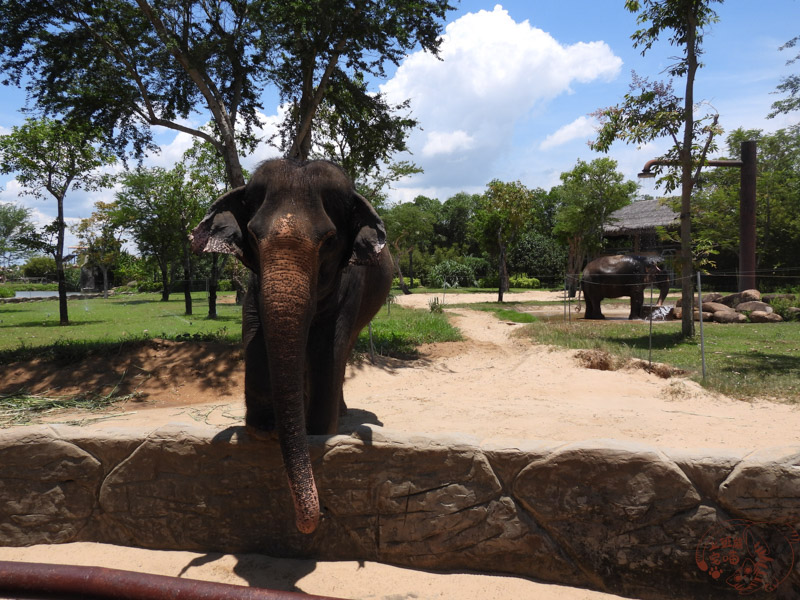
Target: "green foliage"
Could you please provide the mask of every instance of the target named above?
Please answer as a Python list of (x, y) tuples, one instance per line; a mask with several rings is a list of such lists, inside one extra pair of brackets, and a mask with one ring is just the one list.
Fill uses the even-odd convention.
[(44, 278), (53, 279), (56, 275), (56, 263), (54, 258), (43, 256), (35, 256), (28, 259), (22, 268), (23, 276), (33, 278)]
[[(414, 278), (413, 281), (408, 277), (404, 277), (404, 281), (407, 287), (411, 289), (421, 287), (421, 280), (418, 278)], [(400, 285), (399, 278), (395, 277), (392, 282), (392, 288), (399, 289)]]
[(550, 284), (560, 285), (564, 282), (565, 267), (567, 263), (567, 249), (552, 236), (543, 234), (533, 230), (529, 230), (524, 233), (517, 242), (509, 251), (508, 259), (510, 271), (516, 273), (533, 273)]
[(0, 298), (13, 298), (16, 294), (15, 290), (10, 287), (6, 285), (0, 284)]
[[(541, 283), (537, 278), (529, 277), (525, 273), (521, 274), (513, 275), (509, 278), (510, 287), (517, 289), (536, 289), (541, 287)], [(495, 288), (499, 285), (499, 281), (497, 275), (490, 275), (479, 280), (479, 287), (488, 289)]]
[(29, 236), (36, 229), (31, 219), (31, 209), (11, 203), (0, 203), (0, 267), (9, 268), (12, 263), (20, 259), (26, 255), (27, 249), (21, 241), (25, 236)]
[(452, 260), (446, 260), (439, 263), (431, 269), (428, 279), (435, 287), (450, 287), (454, 286), (471, 287), (477, 286), (477, 279), (475, 271), (469, 264)]
[[(777, 88), (776, 93), (781, 93), (788, 94), (788, 97), (775, 101), (772, 106), (772, 111), (768, 114), (768, 118), (772, 118), (780, 114), (786, 114), (800, 109), (800, 75), (794, 74), (783, 78)], [(783, 50), (796, 47), (800, 40), (800, 36), (796, 36), (784, 44), (780, 49)], [(800, 53), (787, 61), (787, 65), (795, 63), (800, 59)]]

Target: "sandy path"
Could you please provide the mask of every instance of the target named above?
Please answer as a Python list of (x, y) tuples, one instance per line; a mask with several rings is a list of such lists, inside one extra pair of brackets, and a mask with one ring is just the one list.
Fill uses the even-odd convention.
[[(488, 313), (465, 309), (446, 309), (468, 340), (453, 344), (439, 344), (423, 349), (422, 358), (414, 361), (380, 360), (379, 365), (363, 364), (349, 368), (344, 393), (351, 411), (341, 427), (344, 431), (364, 422), (383, 424), (387, 429), (434, 434), (441, 432), (464, 432), (482, 440), (504, 438), (537, 438), (568, 441), (596, 438), (633, 440), (668, 447), (756, 448), (795, 441), (800, 412), (791, 406), (761, 402), (747, 403), (709, 394), (694, 383), (680, 379), (664, 380), (639, 370), (600, 372), (579, 367), (571, 352), (538, 346), (510, 335), (518, 326), (501, 322)], [(20, 560), (93, 565), (350, 598), (393, 600), (414, 599), (504, 600), (508, 598), (535, 598), (543, 600), (605, 600), (619, 597), (580, 589), (536, 583), (518, 578), (463, 574), (434, 574), (372, 563), (289, 560), (253, 555), (206, 555), (183, 552), (158, 552), (93, 544), (72, 544), (23, 548), (0, 548), (0, 560)], [(86, 426), (103, 428), (110, 422), (153, 429), (169, 421), (203, 421), (223, 425), (242, 422), (242, 399), (222, 396), (201, 404), (125, 411), (118, 417)], [(416, 295), (397, 298), (398, 304), (427, 309), (429, 296)], [(446, 303), (495, 300), (495, 294), (447, 296)], [(511, 296), (507, 299), (558, 299), (558, 293), (534, 292)], [(603, 309), (611, 318), (625, 318), (627, 309)]]

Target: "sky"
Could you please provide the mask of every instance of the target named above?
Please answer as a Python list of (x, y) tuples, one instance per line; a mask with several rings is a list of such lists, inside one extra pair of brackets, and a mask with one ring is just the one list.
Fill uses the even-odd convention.
[[(559, 183), (559, 174), (573, 168), (578, 160), (590, 161), (603, 155), (589, 149), (587, 142), (594, 138), (596, 123), (590, 113), (619, 103), (628, 91), (632, 72), (657, 80), (667, 79), (666, 71), (680, 51), (667, 43), (668, 34), (643, 56), (629, 38), (638, 27), (634, 15), (624, 9), (624, 0), (508, 0), (501, 2), (478, 0), (452, 1), (458, 8), (447, 16), (439, 59), (420, 51), (409, 55), (374, 86), (396, 104), (410, 98), (412, 115), (421, 125), (407, 140), (411, 154), (394, 157), (414, 161), (424, 172), (396, 183), (388, 196), (394, 202), (409, 201), (420, 194), (444, 201), (459, 192), (482, 193), (491, 180), (519, 181), (529, 187), (549, 189)], [(695, 84), (695, 99), (710, 104), (720, 115), (720, 125), (728, 132), (740, 127), (770, 132), (800, 122), (800, 113), (767, 119), (780, 79), (800, 69), (800, 63), (786, 65), (798, 49), (779, 51), (781, 45), (800, 33), (800, 0), (729, 0), (714, 6), (720, 20), (705, 31), (702, 62)], [(635, 180), (644, 163), (666, 152), (667, 139), (641, 148), (616, 142), (608, 154), (627, 178)], [(13, 202), (32, 208), (35, 220), (42, 225), (55, 219), (55, 201), (22, 196), (14, 176), (0, 176), (0, 202)], [(147, 158), (145, 165), (171, 167), (191, 144), (191, 137), (164, 129), (155, 131), (161, 153)], [(0, 85), (0, 135), (23, 122), (24, 91)], [(95, 201), (112, 201), (113, 190), (91, 193), (77, 191), (67, 196), (64, 213), (71, 223), (91, 215)], [(275, 94), (269, 89), (264, 98), (264, 133), (272, 131), (281, 114)], [(265, 144), (241, 162), (248, 168), (279, 153)], [(659, 195), (653, 180), (639, 179), (642, 194)], [(683, 81), (674, 81), (676, 94), (683, 96)], [(207, 115), (197, 113), (194, 125), (205, 123)]]

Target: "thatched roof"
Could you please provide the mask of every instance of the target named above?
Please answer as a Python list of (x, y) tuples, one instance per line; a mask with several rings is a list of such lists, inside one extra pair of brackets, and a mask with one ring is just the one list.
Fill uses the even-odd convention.
[(604, 234), (609, 235), (631, 235), (651, 231), (658, 226), (668, 227), (680, 225), (679, 215), (668, 206), (661, 204), (661, 200), (643, 200), (637, 201), (610, 214), (608, 223), (604, 226)]

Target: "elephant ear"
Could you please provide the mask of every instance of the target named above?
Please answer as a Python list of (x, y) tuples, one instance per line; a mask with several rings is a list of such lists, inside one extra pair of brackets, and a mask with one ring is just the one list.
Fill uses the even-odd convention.
[(363, 196), (354, 192), (354, 207), (352, 219), (354, 231), (353, 251), (348, 264), (357, 265), (367, 265), (376, 264), (379, 256), (386, 243), (386, 233), (384, 224), (372, 206)]
[(214, 202), (203, 219), (191, 233), (192, 251), (197, 254), (208, 252), (215, 252), (235, 255), (246, 267), (253, 269), (243, 233), (246, 229), (248, 220), (244, 202), (245, 198), (245, 187), (243, 186), (232, 190), (223, 195)]

